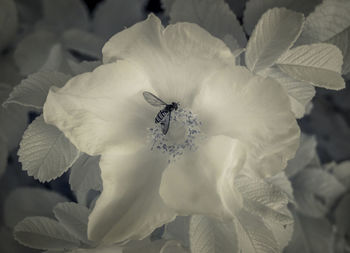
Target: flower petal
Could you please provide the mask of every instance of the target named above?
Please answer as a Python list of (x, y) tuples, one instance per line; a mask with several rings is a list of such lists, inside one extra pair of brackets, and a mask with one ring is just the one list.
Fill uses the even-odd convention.
[(147, 77), (132, 64), (125, 61), (118, 61), (118, 62), (101, 66), (97, 68), (92, 72), (85, 73), (72, 78), (62, 89), (51, 89), (43, 109), (45, 121), (58, 127), (70, 140), (78, 149), (90, 155), (98, 155), (109, 146), (120, 145), (125, 151), (129, 145), (136, 145), (145, 141), (147, 129), (153, 122), (155, 113), (154, 109), (145, 102), (142, 95), (142, 91), (149, 90), (149, 83)]
[(163, 28), (159, 19), (152, 14), (144, 21), (136, 24), (130, 28), (123, 31), (112, 37), (106, 44), (103, 49), (104, 63), (112, 62), (118, 59), (127, 59), (136, 63), (149, 74), (152, 85), (156, 91), (158, 96), (165, 101), (177, 101), (183, 97), (184, 101), (178, 101), (183, 105), (190, 105), (201, 84), (203, 79), (224, 65), (229, 64), (234, 65), (235, 59), (230, 50), (222, 41), (212, 36), (206, 31), (195, 24), (185, 23), (179, 23)]
[(103, 180), (103, 191), (96, 204), (89, 218), (88, 231), (88, 237), (92, 240), (101, 240), (106, 243), (115, 243), (135, 239), (141, 239), (147, 236), (156, 228), (174, 219), (176, 214), (168, 207), (164, 203), (159, 194), (159, 188), (162, 172), (166, 165), (166, 158), (145, 148), (141, 148), (133, 153), (125, 154), (121, 154), (118, 150), (114, 149), (108, 151), (102, 155), (100, 163), (102, 180)]
[(203, 88), (194, 101), (194, 112), (198, 114), (202, 123), (203, 130), (209, 135), (224, 134), (245, 142), (250, 148), (249, 155), (252, 168), (258, 168), (261, 173), (270, 175), (276, 173), (286, 166), (286, 161), (293, 157), (298, 146), (299, 130), (294, 115), (291, 111), (288, 98), (282, 87), (275, 81), (271, 79), (253, 75), (246, 68), (240, 67), (231, 68), (227, 67), (216, 73), (206, 80)]
[(160, 193), (166, 204), (172, 207), (181, 214), (186, 215), (191, 213), (212, 215), (220, 217), (227, 216), (231, 216), (231, 212), (240, 207), (240, 196), (237, 196), (233, 186), (234, 175), (241, 169), (245, 158), (245, 152), (238, 141), (225, 136), (216, 136), (211, 138), (201, 145), (198, 150), (193, 153), (190, 151), (186, 153), (178, 160), (170, 163), (164, 172), (160, 187)]

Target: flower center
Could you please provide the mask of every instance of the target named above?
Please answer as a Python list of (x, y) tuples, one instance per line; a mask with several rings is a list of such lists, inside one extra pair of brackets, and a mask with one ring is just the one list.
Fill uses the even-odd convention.
[(184, 108), (180, 108), (171, 112), (170, 124), (168, 132), (165, 136), (162, 132), (161, 124), (155, 124), (155, 126), (151, 128), (148, 128), (149, 134), (148, 138), (151, 146), (151, 150), (157, 150), (166, 155), (168, 155), (168, 161), (169, 163), (185, 153), (186, 150), (191, 151), (195, 151), (198, 147), (199, 142), (203, 139), (203, 135), (200, 130), (201, 123), (198, 119), (196, 114), (195, 116), (191, 111)]

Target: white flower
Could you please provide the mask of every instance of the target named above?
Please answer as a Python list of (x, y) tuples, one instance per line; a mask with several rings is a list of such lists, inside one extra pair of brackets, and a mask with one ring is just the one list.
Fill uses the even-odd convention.
[[(144, 238), (157, 227), (174, 219), (177, 214), (202, 214), (229, 219), (242, 205), (242, 198), (234, 186), (234, 179), (238, 173), (252, 173), (265, 176), (275, 174), (285, 167), (286, 163), (294, 154), (298, 143), (299, 131), (293, 114), (290, 109), (288, 98), (278, 83), (268, 78), (256, 76), (243, 67), (234, 66), (234, 56), (221, 40), (215, 38), (195, 24), (180, 23), (163, 28), (158, 18), (151, 14), (146, 21), (137, 24), (112, 37), (103, 48), (104, 64), (93, 71), (74, 77), (62, 89), (51, 89), (44, 107), (45, 121), (58, 127), (78, 149), (90, 155), (101, 155), (100, 165), (103, 184), (103, 191), (89, 218), (88, 235), (91, 240), (101, 240), (106, 243), (122, 242), (128, 240)], [(179, 109), (173, 111), (169, 131), (165, 136), (160, 133), (160, 125), (153, 122), (160, 109), (147, 103), (142, 94), (146, 91), (151, 92), (167, 103), (179, 102)]]

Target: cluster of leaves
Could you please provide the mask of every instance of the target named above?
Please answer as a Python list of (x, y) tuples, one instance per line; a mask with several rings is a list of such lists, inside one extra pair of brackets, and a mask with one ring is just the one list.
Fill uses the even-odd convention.
[[(92, 157), (82, 153), (54, 126), (46, 124), (42, 116), (38, 116), (27, 128), (27, 115), (30, 110), (40, 115), (49, 90), (55, 87), (62, 87), (72, 76), (92, 70), (100, 64), (102, 46), (110, 36), (144, 18), (143, 0), (123, 1), (107, 0), (100, 4), (90, 18), (85, 6), (79, 0), (35, 1), (6, 0), (3, 5), (9, 18), (5, 29), (1, 29), (0, 50), (8, 49), (2, 53), (0, 64), (0, 102), (4, 105), (0, 110), (0, 174), (12, 168), (7, 165), (7, 158), (20, 142), (18, 154), (23, 170), (41, 182), (52, 182), (69, 170), (69, 184), (77, 202), (72, 202), (66, 197), (40, 187), (19, 187), (0, 199), (5, 199), (2, 212), (4, 225), (0, 230), (5, 239), (13, 232), (15, 239), (22, 244), (33, 249), (52, 251), (91, 252), (102, 250), (113, 252), (168, 252), (216, 253), (231, 252), (280, 252), (285, 248), (285, 252), (343, 252), (349, 245), (350, 224), (347, 217), (350, 207), (349, 187), (350, 167), (348, 162), (321, 164), (316, 153), (316, 142), (313, 137), (303, 136), (300, 148), (295, 158), (289, 162), (285, 172), (281, 172), (270, 178), (242, 174), (235, 185), (243, 197), (244, 207), (233, 220), (227, 221), (204, 216), (179, 217), (141, 242), (131, 242), (125, 246), (104, 247), (88, 240), (87, 235), (88, 216), (99, 193), (103, 190), (98, 163), (100, 157)], [(342, 75), (346, 77), (350, 71), (350, 20), (348, 15), (350, 4), (347, 0), (314, 0), (310, 1), (274, 0), (225, 1), (221, 0), (163, 0), (164, 14), (163, 19), (173, 23), (186, 21), (196, 23), (226, 43), (236, 57), (237, 64), (246, 65), (250, 71), (262, 76), (273, 78), (284, 87), (296, 118), (301, 118), (308, 113), (316, 87), (335, 89), (345, 88)], [(29, 252), (29, 248), (22, 248), (9, 239), (10, 244), (2, 245), (4, 252)], [(343, 152), (341, 159), (337, 159), (338, 152), (330, 153), (331, 160), (349, 160), (348, 145), (335, 148)], [(337, 140), (350, 136), (346, 121), (341, 117), (337, 121), (342, 129)], [(326, 120), (312, 113), (313, 130)], [(321, 144), (332, 150), (329, 139), (325, 138)], [(346, 95), (341, 108), (350, 109)], [(4, 180), (12, 174), (5, 172)], [(332, 124), (325, 131), (332, 129)], [(54, 184), (48, 184), (54, 189)]]

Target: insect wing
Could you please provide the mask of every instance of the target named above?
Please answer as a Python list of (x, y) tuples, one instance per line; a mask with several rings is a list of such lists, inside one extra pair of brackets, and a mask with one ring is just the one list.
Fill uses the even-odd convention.
[(157, 97), (153, 94), (149, 92), (143, 92), (143, 95), (146, 101), (153, 106), (162, 106), (167, 105), (166, 103)]
[(171, 112), (169, 112), (163, 119), (160, 123), (162, 131), (163, 134), (166, 135), (169, 129), (171, 114)]

